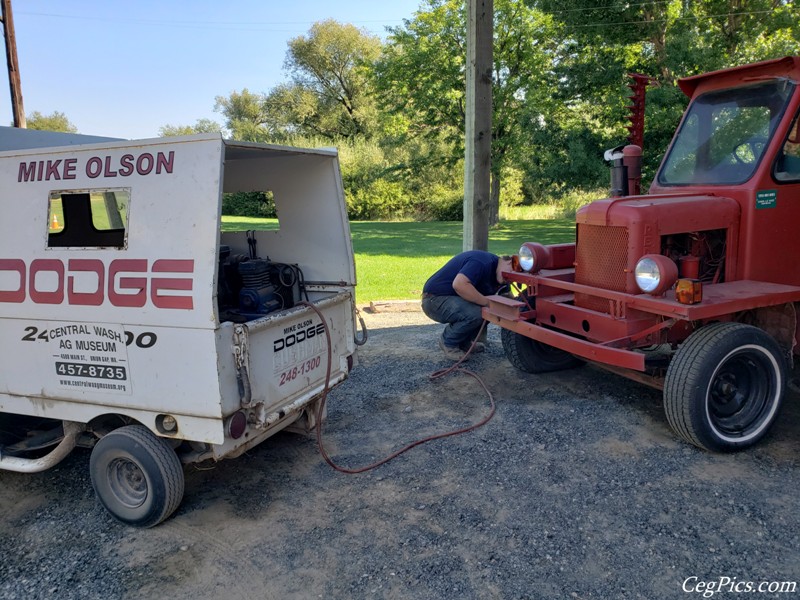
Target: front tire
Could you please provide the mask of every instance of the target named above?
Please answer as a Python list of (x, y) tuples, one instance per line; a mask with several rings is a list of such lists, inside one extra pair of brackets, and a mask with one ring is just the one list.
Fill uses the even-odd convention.
[(750, 447), (763, 438), (777, 417), (785, 392), (788, 368), (786, 354), (770, 335), (759, 328), (739, 323), (714, 323), (694, 332), (680, 347), (673, 358), (666, 374), (663, 396), (667, 420), (676, 434), (688, 442), (706, 450), (728, 452)]
[(90, 473), (93, 487), (99, 500), (112, 516), (125, 524), (145, 528), (154, 526), (166, 519), (176, 510), (182, 499), (184, 491), (184, 476), (181, 464), (175, 452), (166, 440), (155, 435), (143, 425), (129, 425), (115, 430), (100, 439), (93, 449), (90, 459)]
[(502, 343), (506, 356), (513, 366), (522, 371), (529, 373), (543, 373), (573, 368), (583, 364), (580, 360), (569, 353), (529, 338), (510, 330), (502, 329), (501, 334)]

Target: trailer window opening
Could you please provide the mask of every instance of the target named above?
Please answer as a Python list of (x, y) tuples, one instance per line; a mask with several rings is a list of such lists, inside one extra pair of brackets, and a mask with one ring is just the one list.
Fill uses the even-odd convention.
[(724, 184), (740, 184), (752, 177), (785, 110), (795, 85), (782, 81), (771, 81), (752, 86), (709, 92), (698, 97), (693, 103), (677, 135), (658, 177), (660, 183), (666, 185)]
[[(280, 225), (273, 192), (269, 190), (253, 190), (249, 191), (227, 192), (223, 194), (221, 213), (227, 217), (226, 223), (227, 227), (240, 226), (243, 230), (252, 228), (251, 218), (256, 217), (267, 221), (259, 224), (259, 229), (278, 230)], [(235, 218), (242, 217), (242, 219)]]
[(52, 248), (125, 248), (130, 198), (130, 192), (127, 188), (113, 190), (69, 191), (55, 191), (50, 193), (48, 208), (48, 225), (47, 247)]

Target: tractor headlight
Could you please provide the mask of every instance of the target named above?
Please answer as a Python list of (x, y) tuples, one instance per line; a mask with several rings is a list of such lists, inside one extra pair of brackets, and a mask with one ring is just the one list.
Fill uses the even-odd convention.
[(534, 274), (544, 268), (548, 268), (551, 261), (551, 255), (548, 248), (539, 243), (531, 242), (527, 242), (520, 247), (519, 256), (519, 265), (525, 271)]
[(656, 262), (650, 258), (645, 257), (639, 260), (635, 269), (635, 273), (636, 283), (643, 292), (648, 293), (657, 288), (661, 280), (662, 275), (659, 270)]
[(535, 265), (535, 256), (531, 249), (527, 245), (523, 245), (519, 251), (519, 265), (522, 270), (528, 272), (532, 270)]
[(644, 255), (637, 263), (634, 272), (636, 284), (645, 293), (653, 295), (661, 295), (677, 281), (678, 275), (678, 268), (674, 261), (663, 255)]

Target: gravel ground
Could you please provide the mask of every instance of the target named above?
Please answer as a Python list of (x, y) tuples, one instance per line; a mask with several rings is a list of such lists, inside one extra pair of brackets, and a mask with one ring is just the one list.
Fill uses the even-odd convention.
[[(800, 527), (797, 516), (800, 493), (800, 399), (794, 390), (772, 435), (753, 450), (732, 455), (711, 455), (680, 442), (669, 432), (658, 392), (589, 367), (539, 377), (516, 372), (504, 358), (497, 329), (492, 328), (488, 352), (469, 361), (496, 396), (497, 414), (489, 424), (474, 432), (426, 444), (367, 474), (338, 474), (321, 460), (313, 438), (281, 433), (238, 459), (186, 470), (186, 499), (173, 517), (153, 530), (136, 530), (116, 524), (95, 501), (88, 476), (88, 451), (78, 450), (56, 468), (36, 476), (0, 472), (0, 599), (220, 598), (651, 598), (704, 597), (682, 591), (682, 586), (727, 577), (739, 583), (800, 581)], [(350, 467), (366, 464), (417, 438), (475, 422), (489, 411), (486, 397), (474, 381), (459, 374), (432, 383), (427, 375), (446, 365), (435, 347), (439, 328), (416, 312), (366, 316), (372, 334), (350, 379), (331, 392), (325, 446), (338, 461)], [(746, 594), (747, 598), (800, 598), (799, 592)], [(739, 595), (725, 591), (716, 597), (733, 598)]]

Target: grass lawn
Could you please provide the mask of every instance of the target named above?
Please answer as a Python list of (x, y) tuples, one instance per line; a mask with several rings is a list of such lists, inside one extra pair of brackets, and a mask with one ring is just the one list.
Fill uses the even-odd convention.
[[(359, 304), (377, 300), (393, 300), (418, 298), (428, 277), (462, 249), (462, 222), (357, 222), (350, 222), (358, 282), (356, 293)], [(535, 241), (547, 244), (574, 241), (574, 221), (570, 219), (544, 220), (504, 221), (490, 232), (489, 250), (499, 255), (516, 253), (523, 242)], [(223, 231), (255, 229), (268, 229), (277, 227), (277, 220), (224, 216), (222, 226)]]

